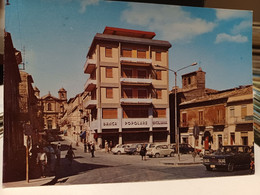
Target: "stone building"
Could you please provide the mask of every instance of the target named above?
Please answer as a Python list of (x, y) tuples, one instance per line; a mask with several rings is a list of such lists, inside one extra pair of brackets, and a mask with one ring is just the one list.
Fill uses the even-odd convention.
[(236, 144), (243, 144), (253, 146), (253, 98), (252, 85), (248, 86), (242, 86), (240, 87), (208, 94), (198, 98), (180, 103), (180, 143), (188, 143), (197, 148), (212, 149), (217, 150), (221, 145)]
[[(65, 110), (65, 106), (67, 102), (67, 91), (63, 88), (61, 88), (58, 92), (59, 98), (55, 97), (50, 94), (50, 92), (46, 95), (40, 98), (41, 103), (43, 108), (44, 130), (52, 131), (58, 130), (56, 131), (60, 130), (60, 125), (61, 127), (60, 120), (63, 115)], [(36, 94), (40, 92), (36, 90)]]
[[(89, 118), (90, 120), (90, 130), (96, 132), (95, 136), (99, 145), (104, 143), (105, 139), (111, 141), (115, 144), (120, 143), (147, 142), (170, 142), (169, 135), (169, 112), (168, 79), (168, 50), (171, 46), (170, 42), (152, 39), (156, 33), (143, 31), (106, 27), (102, 34), (97, 33), (94, 38), (90, 48), (87, 54), (87, 60), (84, 69), (84, 73), (89, 74), (89, 78), (85, 84), (85, 91), (91, 93), (91, 98), (84, 102), (84, 108), (91, 110)], [(165, 67), (166, 69), (155, 66), (158, 65)]]

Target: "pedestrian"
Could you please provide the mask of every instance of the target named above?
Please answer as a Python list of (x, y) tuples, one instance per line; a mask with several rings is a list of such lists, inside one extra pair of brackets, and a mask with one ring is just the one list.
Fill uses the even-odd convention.
[(59, 166), (60, 164), (61, 151), (61, 147), (59, 142), (56, 148), (56, 166)]
[(40, 164), (41, 168), (41, 177), (45, 177), (44, 178), (46, 177), (45, 172), (46, 172), (46, 168), (48, 160), (47, 159), (47, 155), (43, 148), (40, 148), (40, 150), (37, 156), (37, 164)]
[(84, 141), (84, 151), (86, 154), (87, 150), (87, 143), (88, 142)]
[(145, 155), (146, 157), (146, 147), (144, 143), (141, 147), (140, 153), (142, 160), (146, 160)]
[(70, 167), (72, 165), (72, 161), (75, 156), (74, 151), (73, 153), (72, 145), (70, 145), (66, 155), (66, 158), (69, 160), (70, 164), (69, 163)]
[(105, 142), (105, 152), (108, 153), (108, 143), (106, 139)]
[(90, 149), (92, 157), (92, 158), (95, 157), (94, 154), (95, 149), (95, 145), (92, 141), (90, 144)]
[(112, 141), (110, 141), (109, 144), (109, 154), (112, 150), (112, 146), (113, 147)]

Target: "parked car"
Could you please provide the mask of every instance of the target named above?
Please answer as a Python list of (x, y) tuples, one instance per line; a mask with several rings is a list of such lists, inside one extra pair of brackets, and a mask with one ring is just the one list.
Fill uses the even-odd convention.
[(168, 156), (173, 157), (174, 155), (174, 149), (172, 149), (169, 147), (167, 146), (169, 145), (161, 145), (163, 144), (159, 145), (160, 144), (156, 145), (153, 147), (148, 149), (146, 155), (150, 157), (156, 157), (156, 158)]
[(130, 147), (129, 145), (123, 144), (118, 144), (113, 148), (111, 149), (113, 150), (111, 150), (113, 154), (122, 155), (120, 154), (125, 154), (126, 152), (125, 153), (125, 148)]
[(203, 163), (208, 171), (210, 171), (214, 169), (223, 168), (230, 172), (234, 170), (234, 168), (239, 167), (245, 167), (249, 168), (250, 166), (251, 159), (250, 148), (249, 146), (241, 145), (231, 145), (227, 146), (224, 146), (220, 149), (213, 153), (208, 155), (203, 156)]
[(129, 154), (133, 155), (131, 154), (135, 154), (135, 155), (140, 153), (140, 151), (142, 144), (140, 143), (136, 144), (129, 145), (131, 146), (126, 148), (125, 149), (125, 153)]

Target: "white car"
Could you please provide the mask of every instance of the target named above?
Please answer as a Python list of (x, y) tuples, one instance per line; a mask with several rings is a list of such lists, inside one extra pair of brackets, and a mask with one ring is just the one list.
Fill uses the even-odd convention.
[(126, 152), (125, 153), (125, 148), (129, 147), (129, 145), (123, 144), (118, 144), (113, 148), (112, 149), (112, 153), (115, 154), (120, 155), (121, 154), (125, 154)]
[(159, 145), (155, 145), (154, 147), (148, 149), (146, 155), (150, 157), (156, 157), (156, 158), (168, 156), (173, 157), (174, 155), (174, 149), (172, 149), (169, 147), (167, 146), (169, 145), (157, 144)]

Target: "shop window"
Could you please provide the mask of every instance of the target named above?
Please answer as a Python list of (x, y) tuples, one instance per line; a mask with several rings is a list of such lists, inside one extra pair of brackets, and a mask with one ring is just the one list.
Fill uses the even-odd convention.
[(113, 68), (107, 67), (106, 68), (106, 78), (113, 78)]
[(117, 119), (118, 118), (117, 115), (117, 109), (115, 108), (103, 108), (102, 111), (102, 118), (105, 119)]
[(106, 88), (106, 98), (110, 98), (109, 99), (113, 98), (113, 88)]
[(105, 50), (105, 57), (112, 57), (112, 48), (110, 47), (106, 47)]

